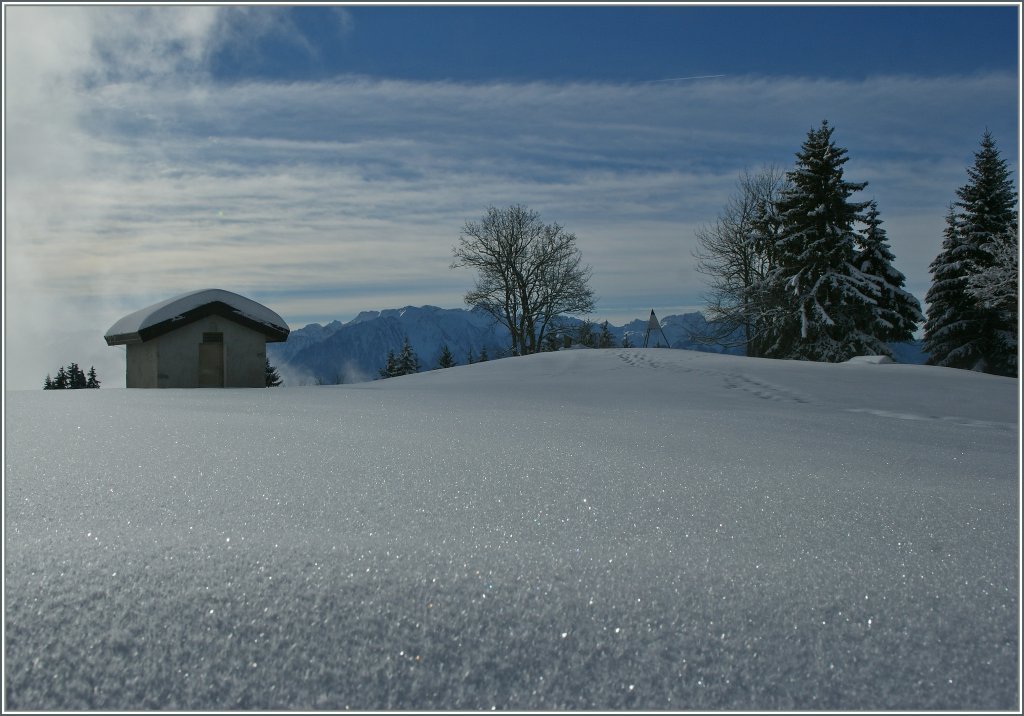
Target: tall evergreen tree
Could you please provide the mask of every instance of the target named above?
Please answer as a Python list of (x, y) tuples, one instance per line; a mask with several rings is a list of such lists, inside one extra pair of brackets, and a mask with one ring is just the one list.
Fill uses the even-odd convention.
[(63, 365), (61, 366), (53, 383), (54, 389), (67, 389), (69, 386), (69, 380), (68, 373)]
[(784, 297), (788, 316), (777, 326), (767, 353), (772, 357), (838, 362), (859, 354), (892, 355), (888, 347), (871, 332), (872, 307), (876, 304), (876, 284), (855, 265), (855, 223), (861, 220), (868, 202), (854, 202), (849, 198), (867, 185), (843, 180), (843, 166), (848, 160), (846, 149), (836, 146), (832, 140), (833, 128), (824, 120), (819, 129), (810, 131), (797, 157), (796, 167), (786, 175), (790, 186), (779, 198), (780, 237), (776, 243), (775, 267), (768, 274), (768, 288)]
[[(973, 166), (967, 169), (969, 182), (957, 190), (960, 219), (959, 228), (963, 232), (965, 244), (972, 248), (969, 267), (968, 289), (983, 315), (986, 349), (986, 371), (1003, 375), (1017, 375), (1017, 357), (1016, 288), (1017, 260), (1007, 261), (1009, 253), (1016, 255), (1018, 211), (1018, 198), (1006, 161), (1002, 159), (991, 133), (985, 130)], [(983, 275), (1012, 272), (1014, 278), (1008, 282), (1014, 287), (1010, 293), (1003, 291), (1001, 296), (988, 296), (982, 287), (991, 284)], [(1012, 302), (1014, 308), (1007, 310), (1007, 304)]]
[(872, 308), (872, 333), (883, 341), (892, 342), (911, 341), (917, 326), (925, 320), (919, 301), (903, 288), (905, 284), (905, 276), (891, 264), (895, 257), (889, 247), (886, 231), (882, 228), (876, 201), (870, 201), (864, 218), (865, 228), (857, 237), (858, 248), (855, 266), (875, 283), (876, 304)]
[(48, 373), (44, 382), (43, 390), (50, 390), (54, 389), (54, 381)]
[(610, 330), (608, 321), (604, 321), (601, 326), (601, 330), (597, 338), (597, 348), (608, 348), (613, 346), (614, 342), (614, 338)]
[(96, 371), (94, 366), (91, 366), (87, 376), (86, 388), (95, 389), (100, 388), (101, 382), (98, 378)]
[(929, 269), (933, 280), (925, 299), (928, 306), (923, 348), (928, 355), (927, 364), (968, 369), (980, 369), (984, 364), (985, 347), (982, 340), (981, 319), (976, 302), (967, 289), (969, 248), (964, 242), (955, 207), (951, 205), (948, 210), (941, 251), (931, 263)]
[(929, 304), (924, 346), (930, 364), (1007, 375), (1017, 375), (1016, 285), (1017, 281), (1017, 199), (1006, 163), (1001, 157), (990, 134), (986, 130), (972, 167), (966, 170), (970, 181), (956, 191), (958, 200), (949, 212), (941, 251), (931, 264), (932, 284), (926, 299)]

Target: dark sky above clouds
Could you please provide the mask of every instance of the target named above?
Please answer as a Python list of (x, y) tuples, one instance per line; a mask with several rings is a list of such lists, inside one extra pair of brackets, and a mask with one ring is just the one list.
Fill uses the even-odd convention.
[(1014, 7), (940, 6), (683, 6), (627, 6), (353, 7), (347, 8), (303, 7), (281, 9), (276, 22), (290, 31), (268, 35), (244, 52), (236, 47), (218, 54), (212, 67), (214, 76), (227, 80), (250, 77), (304, 79), (350, 73), (412, 80), (641, 82), (675, 77), (717, 74), (805, 76), (854, 79), (880, 74), (902, 73), (923, 76), (1011, 69), (1016, 65), (1017, 14)]

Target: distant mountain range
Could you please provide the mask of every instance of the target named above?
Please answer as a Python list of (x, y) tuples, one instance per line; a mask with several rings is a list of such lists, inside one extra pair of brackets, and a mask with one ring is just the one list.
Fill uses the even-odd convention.
[[(491, 359), (507, 355), (510, 339), (508, 332), (482, 311), (471, 309), (444, 309), (433, 306), (408, 307), (379, 311), (365, 311), (346, 323), (334, 321), (326, 325), (311, 324), (291, 332), (286, 342), (267, 344), (268, 359), (278, 370), (287, 386), (363, 382), (376, 379), (389, 351), (399, 353), (407, 337), (424, 370), (435, 368), (444, 345), (448, 346), (457, 364), (464, 364), (477, 360), (484, 349)], [(701, 312), (664, 316), (660, 322), (670, 347), (715, 352), (743, 353), (699, 343), (693, 338), (706, 332), (708, 324)], [(608, 325), (617, 347), (626, 336), (634, 347), (642, 346), (647, 327), (648, 319), (638, 318), (622, 326)], [(892, 346), (897, 361), (903, 363), (924, 363), (919, 341)], [(564, 325), (575, 329), (583, 322), (579, 319), (563, 317)], [(665, 342), (659, 333), (652, 333), (649, 345), (656, 346)], [(595, 333), (600, 330), (600, 324), (594, 324)]]

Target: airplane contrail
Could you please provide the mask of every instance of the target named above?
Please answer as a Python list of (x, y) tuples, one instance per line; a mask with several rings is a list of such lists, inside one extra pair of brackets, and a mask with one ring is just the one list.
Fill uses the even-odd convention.
[(686, 77), (672, 78), (653, 80), (646, 81), (643, 83), (651, 83), (675, 81), (691, 80), (713, 78), (725, 77), (725, 74), (715, 74), (713, 75), (692, 76)]

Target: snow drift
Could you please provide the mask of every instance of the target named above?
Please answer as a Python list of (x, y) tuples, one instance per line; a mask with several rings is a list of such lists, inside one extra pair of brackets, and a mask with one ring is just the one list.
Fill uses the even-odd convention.
[(1016, 381), (948, 369), (863, 363), (825, 365), (653, 349), (570, 351), (490, 362), (353, 386), (263, 390), (10, 392), (6, 396), (6, 698), (10, 709), (492, 709), (1016, 709), (1018, 703), (1018, 499)]

